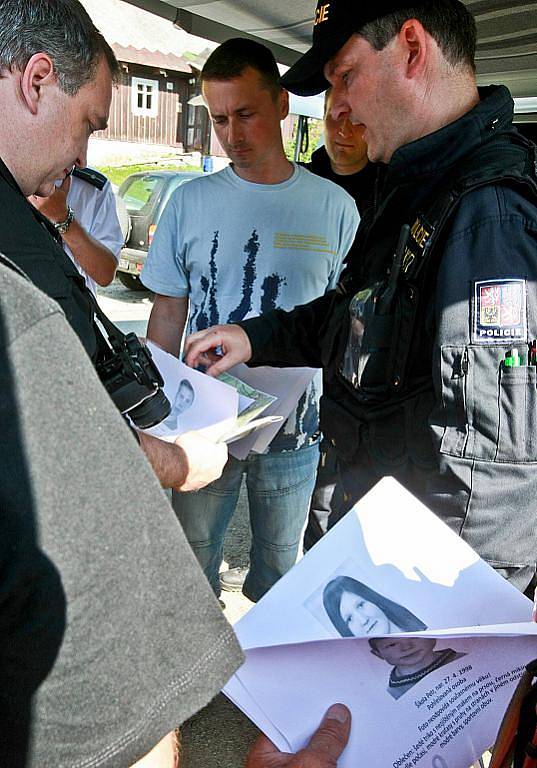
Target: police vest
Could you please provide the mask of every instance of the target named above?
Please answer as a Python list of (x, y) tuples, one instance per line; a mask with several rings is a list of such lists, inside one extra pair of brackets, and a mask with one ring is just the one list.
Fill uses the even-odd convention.
[[(410, 380), (408, 363), (417, 332), (416, 323), (419, 301), (425, 286), (437, 272), (442, 251), (442, 235), (463, 197), (472, 191), (487, 185), (503, 184), (518, 188), (527, 199), (534, 199), (537, 207), (537, 158), (535, 145), (516, 134), (506, 134), (503, 141), (481, 147), (446, 179), (431, 205), (402, 226), (390, 270), (386, 277), (361, 287), (352, 297), (349, 305), (345, 339), (336, 361), (337, 377), (359, 403), (381, 405), (397, 395), (404, 396), (415, 383)], [(350, 274), (344, 277), (338, 289), (352, 296), (354, 277)]]

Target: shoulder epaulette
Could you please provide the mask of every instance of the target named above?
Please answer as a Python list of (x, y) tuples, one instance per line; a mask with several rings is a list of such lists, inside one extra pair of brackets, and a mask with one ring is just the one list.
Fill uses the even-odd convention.
[(91, 168), (83, 168), (75, 167), (72, 173), (73, 176), (90, 184), (100, 190), (103, 189), (107, 181), (106, 176)]

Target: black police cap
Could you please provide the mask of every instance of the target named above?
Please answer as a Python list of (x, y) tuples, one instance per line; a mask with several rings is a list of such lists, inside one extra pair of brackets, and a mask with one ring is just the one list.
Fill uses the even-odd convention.
[(400, 9), (418, 5), (425, 0), (319, 0), (315, 12), (312, 40), (312, 46), (281, 78), (281, 85), (293, 93), (306, 96), (320, 93), (330, 86), (323, 76), (324, 66), (350, 38), (356, 32), (369, 22)]

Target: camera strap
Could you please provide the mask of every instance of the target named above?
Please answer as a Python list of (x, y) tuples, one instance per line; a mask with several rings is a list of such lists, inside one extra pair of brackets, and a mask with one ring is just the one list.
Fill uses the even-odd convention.
[[(121, 413), (130, 412), (159, 392), (164, 383), (160, 373), (153, 362), (149, 350), (142, 346), (134, 333), (124, 334), (105, 314), (99, 306), (93, 293), (87, 289), (90, 303), (99, 324), (94, 321), (94, 330), (97, 342), (98, 356), (94, 363), (96, 371), (103, 385)], [(0, 252), (0, 264), (10, 269), (28, 282), (34, 284), (29, 276), (16, 264)], [(160, 411), (156, 424), (170, 413), (170, 404), (162, 392), (161, 398), (157, 405)], [(135, 429), (128, 423), (139, 444), (140, 440)], [(122, 390), (120, 398), (117, 394), (117, 388)], [(102, 332), (100, 326), (105, 330), (108, 341)], [(147, 421), (147, 408), (144, 417)]]
[[(104, 329), (107, 335), (113, 349), (117, 351), (124, 346), (126, 335), (108, 318), (100, 307), (92, 291), (88, 289), (89, 299), (93, 309), (96, 318)], [(102, 344), (106, 344), (105, 340), (98, 324), (94, 323), (95, 330), (99, 349), (102, 349)]]
[[(126, 338), (125, 334), (107, 317), (99, 306), (93, 293), (88, 288), (88, 297), (95, 315), (106, 332), (110, 341), (111, 346), (116, 350), (122, 347)], [(0, 251), (0, 263), (7, 267), (29, 282), (33, 284), (29, 276), (16, 264), (2, 253)], [(103, 335), (100, 330), (99, 326), (95, 324), (94, 328), (96, 335), (99, 349), (102, 349), (104, 344), (108, 349), (109, 345), (106, 342)]]

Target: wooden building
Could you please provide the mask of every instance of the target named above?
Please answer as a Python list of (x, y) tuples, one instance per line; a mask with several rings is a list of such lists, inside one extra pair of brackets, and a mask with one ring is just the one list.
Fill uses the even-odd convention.
[(166, 56), (166, 64), (163, 56), (160, 65), (153, 66), (126, 61), (127, 57), (132, 58), (132, 54), (117, 51), (117, 46), (113, 47), (122, 68), (121, 78), (113, 94), (108, 127), (100, 136), (111, 139), (182, 147), (184, 152), (198, 151), (207, 152), (208, 115), (205, 109), (188, 105), (189, 100), (199, 92), (197, 72), (178, 57)]
[[(200, 92), (199, 71), (209, 51), (200, 50), (206, 43), (190, 36), (167, 21), (119, 0), (82, 0), (83, 4), (97, 26), (110, 44), (121, 66), (121, 77), (113, 92), (108, 129), (98, 134), (100, 138), (129, 142), (164, 145), (180, 148), (184, 152), (199, 151), (209, 153), (210, 129), (207, 110), (203, 107), (190, 105), (189, 101)], [(189, 53), (189, 45), (197, 43), (198, 53)]]

